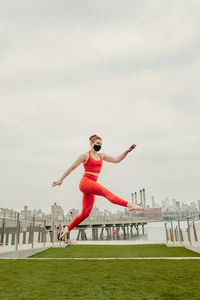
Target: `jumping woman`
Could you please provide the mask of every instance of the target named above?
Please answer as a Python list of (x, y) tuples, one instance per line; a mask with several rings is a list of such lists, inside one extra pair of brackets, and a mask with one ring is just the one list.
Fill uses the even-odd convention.
[(117, 157), (115, 158), (103, 153), (96, 153), (101, 149), (102, 143), (102, 139), (97, 135), (93, 135), (89, 137), (91, 149), (88, 152), (81, 154), (68, 170), (63, 174), (59, 180), (52, 183), (52, 186), (61, 185), (65, 177), (67, 176), (76, 168), (77, 168), (82, 162), (85, 170), (85, 172), (81, 180), (79, 186), (80, 191), (83, 193), (82, 204), (82, 209), (81, 213), (74, 218), (71, 222), (68, 227), (68, 229), (66, 225), (64, 232), (60, 235), (60, 239), (62, 238), (75, 227), (77, 226), (85, 219), (89, 216), (94, 204), (95, 199), (95, 195), (99, 195), (105, 197), (111, 202), (128, 208), (129, 211), (136, 210), (144, 210), (141, 206), (134, 204), (130, 202), (126, 201), (112, 193), (107, 189), (103, 186), (97, 182), (98, 177), (100, 173), (103, 162), (103, 160), (107, 162), (114, 163), (118, 163), (125, 158), (127, 154), (133, 150), (137, 146), (133, 144), (128, 150), (127, 150)]

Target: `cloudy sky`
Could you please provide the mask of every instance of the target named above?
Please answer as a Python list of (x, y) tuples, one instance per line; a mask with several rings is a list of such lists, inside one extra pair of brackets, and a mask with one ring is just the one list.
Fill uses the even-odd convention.
[[(98, 134), (103, 138), (102, 152), (117, 157), (134, 143), (138, 145), (120, 164), (104, 163), (98, 182), (126, 200), (131, 200), (131, 193), (146, 187), (147, 204), (151, 204), (151, 195), (159, 204), (167, 196), (188, 203), (200, 199), (199, 181), (200, 173), (200, 145), (199, 136), (200, 90), (199, 86), (200, 70), (200, 22), (199, 16), (200, 4), (199, 0), (171, 0), (166, 1), (156, 0), (137, 1), (131, 0), (112, 0), (108, 1), (82, 0), (73, 1), (63, 0), (40, 0), (25, 1), (25, 0), (0, 1), (0, 97), (1, 101), (0, 128), (1, 152), (0, 184), (1, 194), (0, 206), (20, 210), (26, 205), (31, 209), (41, 209), (46, 212), (50, 212), (50, 206), (55, 202), (62, 206), (66, 212), (73, 207), (80, 209), (82, 196), (78, 187), (83, 171), (82, 164), (66, 178), (61, 186), (51, 187), (52, 182), (58, 179), (67, 170), (80, 154), (89, 150), (89, 135)], [(112, 204), (104, 198), (96, 196), (96, 206), (115, 211), (123, 208)]]

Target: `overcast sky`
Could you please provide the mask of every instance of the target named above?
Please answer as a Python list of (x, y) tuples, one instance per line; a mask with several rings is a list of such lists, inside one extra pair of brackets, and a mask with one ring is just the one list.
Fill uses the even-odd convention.
[[(167, 196), (188, 203), (200, 199), (199, 181), (200, 175), (200, 143), (199, 139), (200, 107), (200, 21), (199, 16), (200, 0), (137, 1), (119, 0), (100, 1), (90, 0), (70, 1), (66, 0), (14, 1), (1, 1), (0, 18), (0, 95), (1, 102), (0, 127), (1, 153), (0, 184), (1, 195), (0, 206), (20, 210), (26, 205), (31, 209), (40, 209), (49, 213), (51, 205), (56, 202), (64, 208), (65, 213), (72, 207), (81, 209), (82, 195), (78, 187), (84, 169), (82, 164), (68, 176), (60, 187), (50, 185), (67, 170), (80, 154), (90, 150), (88, 137), (93, 134), (99, 134), (103, 138), (102, 152), (117, 157), (134, 143), (138, 145), (120, 164), (104, 163), (98, 182), (125, 200), (131, 201), (131, 193), (146, 187), (147, 204), (151, 204), (151, 195), (158, 204)], [(115, 211), (124, 208), (111, 204), (107, 199), (96, 196), (95, 206)]]

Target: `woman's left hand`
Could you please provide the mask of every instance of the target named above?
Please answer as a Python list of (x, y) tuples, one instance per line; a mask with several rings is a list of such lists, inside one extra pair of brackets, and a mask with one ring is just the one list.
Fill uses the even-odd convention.
[(127, 152), (131, 152), (136, 146), (134, 143), (127, 151)]

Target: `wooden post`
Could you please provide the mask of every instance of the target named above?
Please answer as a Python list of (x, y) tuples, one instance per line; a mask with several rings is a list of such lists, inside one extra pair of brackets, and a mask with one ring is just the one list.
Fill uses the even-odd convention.
[(98, 228), (96, 228), (96, 240), (98, 240)]
[(42, 242), (41, 241), (41, 225), (39, 223), (38, 228), (38, 243)]
[(190, 229), (189, 218), (187, 217), (188, 233), (188, 240), (190, 243), (190, 245), (192, 245), (191, 238)]
[(0, 243), (3, 247), (4, 241), (5, 229), (5, 225), (6, 221), (4, 217), (3, 219), (2, 224), (1, 240)]
[(129, 224), (127, 227), (127, 235), (129, 239)]
[(33, 216), (32, 223), (32, 248), (34, 248), (34, 234), (35, 220), (35, 216)]
[(78, 231), (77, 240), (79, 240), (80, 236), (80, 232), (81, 234), (80, 230), (80, 228)]
[(5, 245), (8, 245), (9, 241), (9, 234), (7, 232), (6, 236)]
[(198, 242), (198, 239), (195, 225), (194, 220), (193, 222), (193, 229), (194, 233), (195, 241)]
[(17, 228), (16, 233), (16, 245), (15, 249), (18, 250), (19, 240), (20, 228), (19, 213), (17, 213), (17, 225), (15, 226), (17, 226), (16, 230)]
[(144, 235), (144, 224), (142, 224), (142, 232)]
[(103, 230), (104, 228), (102, 226), (100, 234), (100, 239), (103, 239)]
[(120, 226), (119, 226), (115, 228), (119, 231), (118, 232), (116, 235), (118, 241), (120, 238), (120, 233), (119, 235), (120, 230)]
[(180, 220), (178, 220), (179, 236), (179, 240), (181, 244), (182, 242), (182, 234), (180, 226)]
[(169, 238), (167, 228), (167, 223), (163, 224), (165, 225), (166, 237), (166, 241), (168, 244)]
[(122, 228), (124, 235), (124, 239), (126, 239), (126, 235), (125, 226), (122, 226)]
[(81, 240), (84, 240), (84, 229), (80, 229), (81, 233)]
[(170, 229), (170, 236), (172, 242), (173, 240), (172, 229), (170, 227), (169, 231)]
[(183, 242), (184, 241), (183, 237), (183, 233), (181, 228), (181, 241)]
[(54, 245), (54, 240), (55, 230), (54, 226), (55, 228), (55, 223), (53, 221), (53, 225), (51, 226), (53, 226), (52, 231), (52, 245)]
[(26, 244), (26, 231), (23, 231), (23, 244)]
[[(69, 231), (66, 236), (67, 236), (67, 239), (70, 239), (70, 231)], [(86, 237), (86, 239), (87, 239), (87, 238)]]
[(174, 240), (173, 227), (173, 222), (171, 220), (171, 239), (173, 242), (174, 244)]
[(45, 247), (46, 237), (46, 220), (44, 220), (43, 225), (43, 247)]
[(177, 224), (175, 230), (174, 228), (175, 235), (175, 239), (177, 242), (177, 235), (178, 231), (177, 228)]
[(15, 245), (15, 233), (12, 233), (11, 238), (11, 245)]
[(105, 228), (107, 235), (106, 239), (108, 240), (108, 228)]
[(136, 224), (136, 228), (135, 226), (137, 233), (138, 236), (139, 234), (139, 227), (137, 223)]
[(32, 235), (31, 237), (32, 231), (32, 224), (30, 222), (29, 233), (28, 243), (31, 243), (32, 239)]

